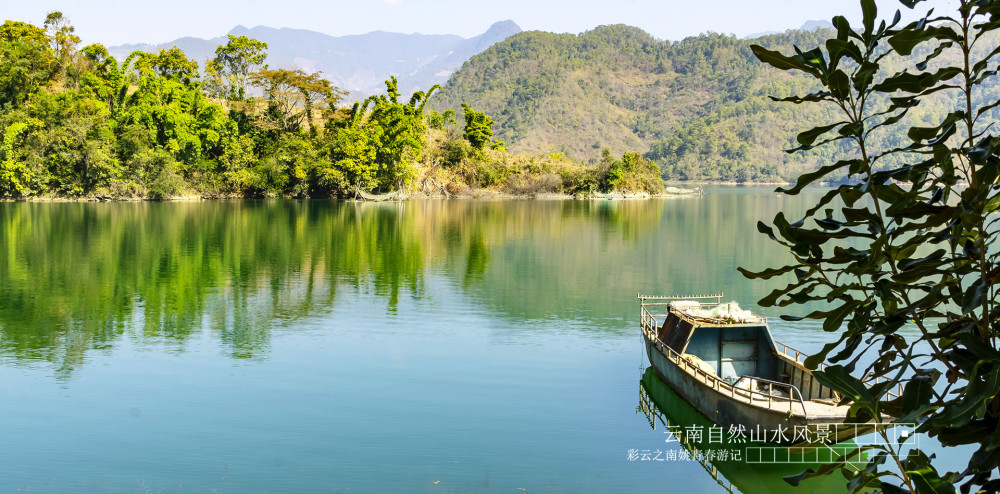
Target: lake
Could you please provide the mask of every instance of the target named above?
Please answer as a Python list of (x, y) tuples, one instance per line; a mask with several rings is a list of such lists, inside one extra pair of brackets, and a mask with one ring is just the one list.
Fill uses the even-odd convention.
[[(776, 311), (755, 305), (777, 282), (747, 282), (735, 269), (779, 266), (786, 256), (754, 226), (778, 212), (800, 215), (821, 191), (788, 198), (765, 188), (709, 188), (703, 197), (630, 201), (415, 201), (377, 204), (314, 200), (215, 201), (170, 203), (0, 203), (0, 492), (274, 492), (541, 493), (722, 492), (729, 481), (746, 492), (771, 491), (746, 471), (722, 482), (695, 461), (647, 461), (629, 457), (629, 450), (679, 450), (640, 408), (649, 391), (641, 383), (648, 364), (642, 348), (636, 294), (700, 294), (724, 291), (726, 298), (772, 318), (774, 337), (805, 351), (817, 351), (830, 337), (815, 324), (781, 322)], [(836, 492), (840, 482), (819, 488)]]

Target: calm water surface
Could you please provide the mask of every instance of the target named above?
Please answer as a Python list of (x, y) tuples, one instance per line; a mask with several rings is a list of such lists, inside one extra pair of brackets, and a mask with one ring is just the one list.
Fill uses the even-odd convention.
[[(647, 366), (638, 329), (636, 293), (686, 294), (725, 291), (726, 297), (771, 317), (779, 313), (754, 306), (774, 285), (744, 281), (735, 268), (777, 266), (785, 257), (754, 225), (778, 211), (799, 215), (817, 196), (783, 197), (765, 189), (716, 189), (699, 198), (639, 201), (412, 201), (401, 204), (360, 204), (330, 201), (263, 201), (115, 204), (0, 204), (0, 492), (339, 492), (478, 493), (691, 492), (723, 492), (721, 484), (695, 461), (629, 461), (628, 450), (678, 450), (639, 408), (650, 391), (640, 383)], [(775, 337), (806, 351), (818, 350), (829, 337), (814, 325), (772, 323)], [(772, 490), (751, 468), (723, 480), (746, 492)], [(661, 405), (677, 399), (653, 395)]]

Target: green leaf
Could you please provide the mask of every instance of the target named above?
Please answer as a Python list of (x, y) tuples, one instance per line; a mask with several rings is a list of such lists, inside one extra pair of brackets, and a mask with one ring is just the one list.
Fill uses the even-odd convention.
[(799, 486), (804, 479), (812, 477), (817, 476), (817, 472), (812, 469), (807, 469), (799, 473), (783, 477), (784, 481), (793, 486)]
[(781, 70), (790, 70), (794, 69), (803, 71), (818, 77), (819, 73), (816, 69), (804, 63), (800, 56), (790, 57), (784, 55), (776, 51), (768, 50), (758, 45), (751, 45), (751, 49), (756, 57), (761, 61)]
[(874, 30), (874, 26), (877, 15), (877, 7), (874, 0), (861, 0), (861, 4), (863, 17), (864, 33), (866, 37), (870, 36)]
[(798, 134), (797, 139), (798, 142), (803, 145), (812, 145), (818, 137), (843, 124), (848, 122), (838, 122), (830, 125), (817, 127)]
[(850, 162), (839, 161), (833, 164), (821, 166), (818, 170), (800, 175), (793, 188), (785, 189), (779, 188), (777, 192), (782, 192), (789, 195), (795, 195), (814, 182), (848, 165)]
[(980, 443), (984, 437), (989, 436), (997, 431), (997, 421), (994, 419), (991, 420), (982, 419), (970, 421), (966, 426), (955, 428), (946, 427), (939, 430), (937, 437), (942, 445), (950, 447), (969, 444)]
[(874, 80), (874, 76), (878, 71), (880, 67), (876, 62), (864, 61), (854, 75), (852, 80), (855, 90), (859, 92), (865, 92)]
[(849, 77), (844, 71), (837, 69), (831, 73), (826, 84), (830, 87), (832, 95), (838, 99), (846, 99), (850, 96), (851, 82)]
[(881, 489), (884, 494), (911, 494), (909, 490), (900, 487), (891, 483), (883, 481), (879, 484)]
[(843, 342), (847, 337), (847, 333), (842, 333), (837, 341), (825, 344), (822, 350), (806, 357), (803, 364), (810, 369), (815, 369), (819, 367), (819, 365), (825, 361), (828, 354)]
[(845, 57), (860, 63), (863, 57), (859, 47), (853, 42), (840, 39), (828, 39), (826, 43), (827, 50), (831, 57), (831, 68), (835, 67), (834, 60)]
[(873, 403), (875, 400), (866, 386), (858, 379), (853, 376), (841, 365), (831, 365), (820, 371), (815, 371), (813, 374), (822, 384), (858, 402)]
[(902, 29), (889, 38), (889, 43), (895, 51), (904, 56), (909, 56), (917, 45), (925, 41), (933, 39), (945, 39), (954, 41), (958, 41), (958, 36), (952, 29), (945, 27), (938, 27), (930, 26), (923, 29)]
[(914, 449), (909, 452), (906, 458), (902, 463), (905, 472), (918, 494), (951, 494), (956, 492), (954, 485), (945, 479), (942, 479), (934, 467), (930, 464), (930, 459), (920, 449)]
[(856, 301), (851, 301), (832, 311), (831, 311), (823, 323), (823, 330), (827, 332), (832, 332), (838, 330), (842, 325), (844, 320), (860, 303)]
[(787, 273), (799, 267), (797, 266), (786, 266), (781, 268), (769, 268), (759, 272), (752, 272), (740, 267), (737, 268), (740, 273), (745, 277), (749, 279), (767, 279)]
[(927, 256), (917, 259), (908, 259), (899, 263), (898, 267), (904, 271), (912, 269), (922, 264), (938, 260), (942, 258), (947, 252), (943, 249), (938, 249)]
[(965, 293), (963, 299), (962, 311), (964, 315), (972, 312), (981, 306), (983, 297), (985, 296), (987, 288), (985, 284), (985, 280), (980, 280), (968, 288)]
[(927, 90), (940, 83), (961, 74), (961, 69), (954, 67), (946, 67), (932, 73), (922, 73), (916, 74), (908, 72), (904, 72), (898, 73), (886, 79), (882, 82), (874, 86), (875, 90), (880, 92), (889, 93), (900, 91), (912, 93), (920, 93)]
[(924, 58), (924, 60), (916, 64), (916, 68), (921, 71), (926, 70), (927, 64), (932, 60), (937, 57), (947, 49), (953, 46), (953, 43), (949, 41), (950, 42), (944, 42), (939, 44), (931, 54)]
[(933, 396), (932, 383), (929, 376), (914, 376), (911, 380), (907, 382), (904, 388), (900, 403), (902, 415), (908, 417), (913, 413), (918, 411), (928, 404)]
[(854, 34), (847, 19), (843, 16), (837, 16), (833, 17), (831, 22), (837, 31), (837, 40), (845, 41), (853, 34)]

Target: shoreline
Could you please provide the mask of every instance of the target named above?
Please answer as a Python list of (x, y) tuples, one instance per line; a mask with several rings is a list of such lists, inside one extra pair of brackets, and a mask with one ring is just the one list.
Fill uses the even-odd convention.
[(384, 200), (368, 200), (351, 197), (269, 196), (204, 196), (190, 195), (171, 197), (127, 197), (119, 198), (97, 197), (35, 197), (12, 199), (6, 198), (0, 199), (0, 203), (129, 203), (152, 202), (194, 202), (228, 200), (266, 200), (270, 199), (293, 200), (297, 199), (336, 200), (364, 202), (399, 202), (412, 199), (417, 200), (439, 199), (444, 200), (536, 200), (541, 201), (564, 200), (631, 200), (694, 197), (700, 196), (702, 192), (653, 194), (641, 193), (602, 194), (600, 195), (554, 193), (514, 194), (483, 189), (453, 195), (431, 194), (417, 192), (404, 197)]
[[(538, 200), (542, 201), (561, 200), (628, 200), (690, 197), (704, 195), (704, 186), (729, 187), (777, 187), (793, 185), (789, 182), (742, 182), (720, 181), (678, 182), (665, 182), (665, 191), (659, 194), (624, 192), (571, 194), (556, 192), (517, 194), (486, 189), (470, 189), (454, 194), (419, 191), (409, 194), (403, 199), (395, 199), (383, 201), (365, 201), (350, 197), (271, 196), (209, 195), (190, 194), (164, 197), (115, 197), (107, 195), (98, 195), (78, 197), (46, 196), (39, 196), (24, 198), (1, 198), (0, 202), (71, 203), (112, 202), (190, 202), (216, 200), (293, 199), (321, 199), (358, 200), (362, 202), (389, 202), (412, 199), (497, 200)], [(671, 194), (670, 189), (677, 191)]]

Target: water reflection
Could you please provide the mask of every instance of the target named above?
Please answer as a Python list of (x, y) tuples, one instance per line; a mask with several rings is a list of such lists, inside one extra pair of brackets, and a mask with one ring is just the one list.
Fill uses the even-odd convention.
[[(818, 469), (819, 463), (809, 460), (814, 456), (825, 452), (813, 450), (803, 453), (791, 449), (758, 443), (741, 443), (733, 441), (725, 433), (712, 439), (707, 431), (714, 425), (678, 395), (656, 375), (653, 367), (648, 367), (642, 376), (639, 387), (640, 395), (636, 413), (644, 414), (652, 429), (658, 431), (669, 431), (670, 442), (664, 443), (667, 450), (673, 448), (674, 452), (667, 451), (673, 461), (685, 461), (693, 468), (700, 468), (726, 492), (761, 493), (795, 493), (807, 489), (820, 492), (847, 492), (846, 481), (839, 474), (807, 480), (801, 488), (795, 488), (781, 479), (785, 476), (796, 474), (808, 468)], [(772, 454), (778, 457), (787, 457), (790, 461), (778, 463), (761, 458)], [(853, 443), (847, 442), (837, 446), (847, 449), (853, 449)], [(698, 436), (691, 434), (691, 430), (699, 432)]]
[(714, 194), (682, 200), (618, 201), (418, 201), (376, 204), (327, 201), (224, 201), (196, 203), (63, 204), (0, 203), (0, 354), (7, 363), (48, 361), (64, 379), (94, 351), (111, 351), (124, 337), (141, 345), (183, 352), (197, 334), (209, 333), (222, 342), (229, 358), (266, 359), (274, 328), (295, 328), (299, 320), (331, 313), (344, 292), (379, 296), (388, 314), (398, 311), (402, 296), (431, 305), (441, 283), (456, 286), (467, 300), (497, 316), (518, 322), (510, 331), (532, 331), (531, 320), (555, 318), (580, 322), (573, 330), (619, 336), (632, 333), (635, 292), (696, 292), (722, 289), (748, 306), (772, 287), (744, 282), (734, 268), (741, 264), (763, 265), (781, 255), (753, 226), (756, 219), (801, 208), (767, 192)]

